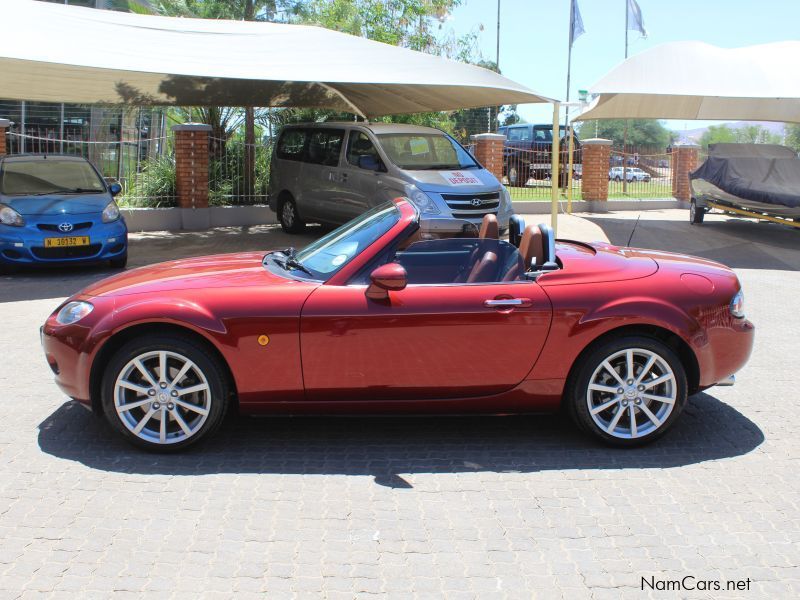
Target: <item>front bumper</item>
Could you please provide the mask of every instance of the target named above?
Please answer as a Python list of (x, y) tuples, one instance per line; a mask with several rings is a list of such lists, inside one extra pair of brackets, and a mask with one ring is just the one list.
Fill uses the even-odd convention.
[[(127, 251), (127, 228), (123, 219), (119, 219), (111, 223), (96, 224), (88, 228), (66, 233), (39, 230), (39, 226), (43, 222), (29, 223), (22, 227), (15, 227), (0, 225), (0, 264), (7, 265), (61, 264), (91, 262), (111, 259), (123, 256)], [(89, 237), (90, 244), (86, 246), (77, 246), (61, 248), (45, 248), (45, 238), (66, 237), (72, 236)]]

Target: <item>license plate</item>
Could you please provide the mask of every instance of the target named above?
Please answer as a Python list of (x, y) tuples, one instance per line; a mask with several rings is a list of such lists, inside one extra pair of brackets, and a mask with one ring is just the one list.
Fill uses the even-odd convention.
[(85, 246), (90, 245), (90, 238), (87, 236), (76, 236), (74, 237), (57, 237), (45, 238), (45, 248), (62, 247)]

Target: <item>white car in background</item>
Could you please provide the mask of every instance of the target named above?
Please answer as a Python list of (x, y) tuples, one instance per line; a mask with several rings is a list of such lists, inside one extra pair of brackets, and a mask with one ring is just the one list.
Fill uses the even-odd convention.
[(640, 181), (645, 182), (649, 182), (651, 178), (650, 174), (636, 167), (630, 167), (624, 168), (620, 166), (618, 167), (612, 167), (609, 171), (609, 180), (615, 181), (619, 182), (623, 180), (623, 176), (628, 182)]

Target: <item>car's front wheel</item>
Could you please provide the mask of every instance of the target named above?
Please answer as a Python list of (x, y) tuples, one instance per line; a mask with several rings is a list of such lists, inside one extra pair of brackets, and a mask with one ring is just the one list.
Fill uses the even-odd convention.
[(219, 427), (226, 411), (229, 389), (221, 362), (203, 345), (188, 337), (158, 335), (135, 339), (122, 346), (111, 359), (106, 369), (102, 384), (102, 402), (105, 415), (112, 427), (135, 445), (148, 450), (164, 452), (177, 451), (206, 438)]
[(116, 269), (123, 269), (127, 266), (128, 256), (126, 252), (123, 256), (112, 259), (110, 259), (109, 263), (111, 268)]
[(687, 379), (683, 365), (673, 350), (657, 339), (641, 336), (622, 336), (597, 345), (584, 355), (570, 379), (565, 397), (571, 417), (581, 428), (608, 444), (618, 446), (635, 446), (650, 442), (664, 435), (674, 423), (685, 405), (688, 393)]

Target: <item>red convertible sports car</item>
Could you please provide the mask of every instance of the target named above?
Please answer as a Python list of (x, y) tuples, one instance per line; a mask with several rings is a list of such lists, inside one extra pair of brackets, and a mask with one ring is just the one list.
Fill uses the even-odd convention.
[(509, 241), (499, 240), (497, 222), (489, 215), (479, 229), (467, 222), (454, 236), (452, 222), (422, 221), (410, 200), (398, 199), (375, 208), (297, 252), (242, 253), (173, 261), (128, 271), (90, 286), (58, 307), (42, 328), (43, 347), (59, 387), (69, 396), (106, 417), (113, 428), (139, 447), (164, 451), (181, 449), (212, 435), (231, 406), (252, 414), (351, 413), (523, 413), (566, 409), (581, 428), (610, 444), (632, 446), (656, 439), (673, 425), (690, 395), (714, 385), (729, 384), (750, 355), (755, 328), (744, 316), (742, 291), (734, 272), (719, 263), (676, 254), (554, 239), (550, 227), (523, 224), (518, 216), (511, 219)]

